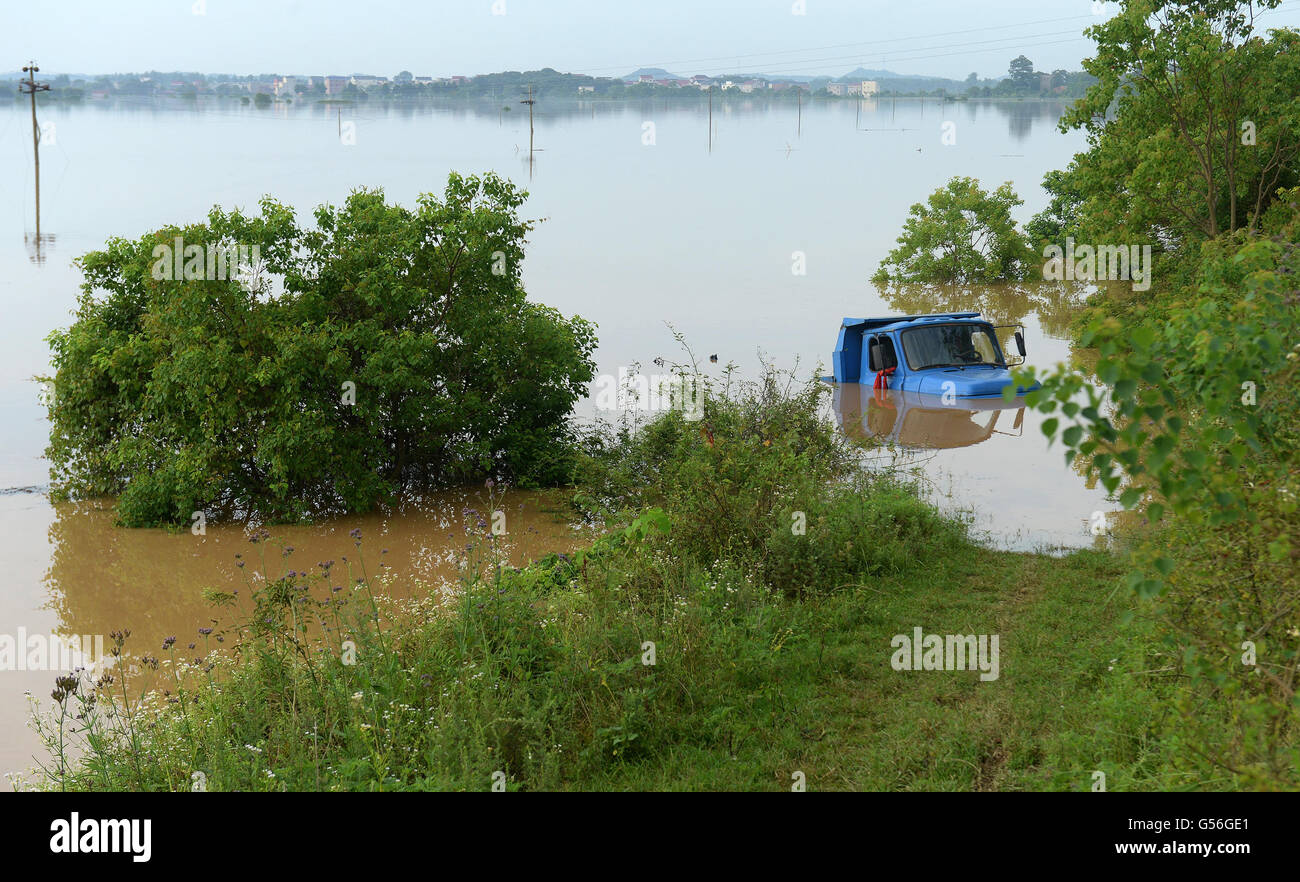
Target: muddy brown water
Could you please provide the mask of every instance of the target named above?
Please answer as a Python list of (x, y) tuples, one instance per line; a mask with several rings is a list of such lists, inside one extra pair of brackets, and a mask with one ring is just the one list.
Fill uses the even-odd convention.
[[(41, 588), (0, 594), (0, 621), (23, 623), (13, 636), (26, 635), (31, 642), (25, 656), (0, 677), (0, 711), (5, 733), (2, 759), (9, 773), (29, 768), (40, 754), (34, 734), (27, 727), (30, 696), (51, 708), (49, 693), (58, 670), (13, 670), (41, 662), (39, 644), (56, 634), (68, 645), (74, 636), (89, 637), (75, 664), (97, 666), (96, 673), (112, 667), (98, 652), (111, 653), (111, 631), (130, 630), (125, 651), (135, 659), (145, 655), (167, 658), (162, 642), (174, 636), (177, 658), (188, 659), (218, 646), (215, 637), (246, 622), (251, 588), (291, 571), (321, 573), (320, 562), (333, 561), (331, 584), (345, 586), (363, 572), (381, 585), (375, 589), (396, 600), (417, 599), (454, 587), (462, 567), (482, 562), (482, 555), (468, 546), (482, 546), (494, 523), (505, 530), (495, 541), (505, 563), (520, 567), (549, 553), (570, 551), (590, 541), (593, 531), (575, 521), (563, 491), (507, 491), (492, 501), (485, 490), (460, 489), (431, 494), (388, 511), (338, 519), (316, 525), (269, 526), (270, 541), (252, 542), (243, 524), (208, 524), (203, 533), (117, 527), (109, 500), (49, 505), (33, 493), (0, 497), (0, 529), (11, 543), (21, 534), (27, 540), (10, 573), (23, 585)], [(240, 594), (236, 607), (215, 607), (204, 598), (209, 590)], [(132, 679), (131, 695), (145, 682), (146, 671)], [(357, 547), (351, 531), (361, 530), (361, 548)], [(210, 638), (200, 635), (199, 628), (215, 629)]]

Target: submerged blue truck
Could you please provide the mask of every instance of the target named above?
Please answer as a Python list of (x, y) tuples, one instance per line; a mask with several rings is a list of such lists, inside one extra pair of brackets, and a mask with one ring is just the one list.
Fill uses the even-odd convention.
[[(1023, 363), (1025, 354), (1023, 326), (995, 326), (976, 312), (947, 313), (869, 318), (843, 318), (832, 360), (834, 375), (825, 379), (840, 383), (871, 383), (876, 388), (968, 399), (1001, 397), (1004, 388), (1013, 384), (1010, 368)], [(1020, 360), (1008, 364), (998, 340), (996, 327), (1013, 327)], [(1016, 396), (1038, 389), (1038, 382), (1028, 386), (1016, 385)]]

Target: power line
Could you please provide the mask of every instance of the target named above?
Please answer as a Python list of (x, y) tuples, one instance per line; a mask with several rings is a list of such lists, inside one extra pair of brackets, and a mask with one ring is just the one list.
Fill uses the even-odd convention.
[[(889, 58), (884, 56), (1002, 42), (1016, 42), (1063, 34), (1076, 34), (1078, 40), (1089, 39), (1079, 29), (1038, 34), (1019, 34), (989, 40), (969, 41), (929, 47), (906, 47), (890, 50), (806, 59), (792, 58), (771, 62), (784, 67), (767, 69), (763, 73), (796, 73), (810, 70), (807, 66), (826, 62), (859, 59), (868, 56), (880, 58), (883, 63), (950, 57), (974, 52), (952, 52)], [(1040, 20), (878, 40), (757, 53), (723, 55), (641, 65), (645, 67), (668, 68), (708, 61), (735, 61), (834, 49), (897, 43), (907, 41), (1026, 27), (1034, 25), (1091, 19), (1099, 23), (1103, 20), (1095, 15), (1080, 15)], [(1064, 44), (1070, 39), (1036, 43), (1031, 47), (1012, 45), (999, 48), (1015, 51), (1031, 51), (1039, 46)], [(1279, 6), (1258, 15), (1255, 20), (1278, 12), (1295, 10), (1296, 0), (1285, 0)], [(589, 73), (626, 69), (625, 65), (576, 69), (570, 73)], [(738, 72), (735, 66), (709, 68), (701, 72)], [(752, 66), (767, 68), (767, 62), (757, 61)], [(997, 51), (998, 47), (993, 48), (984, 51)], [(797, 65), (801, 67), (789, 67), (783, 65)]]
[[(878, 58), (881, 63), (890, 63), (992, 51), (1031, 51), (1038, 46), (1051, 45), (1089, 39), (1076, 31), (1068, 30), (1036, 34), (950, 44), (944, 46), (916, 47), (881, 53), (856, 53), (851, 55), (831, 56), (820, 58), (791, 60), (800, 66), (793, 68), (785, 67), (769, 68), (764, 66), (764, 73), (772, 74), (797, 72), (809, 70), (809, 65), (824, 65), (835, 61), (861, 60), (867, 57)], [(958, 49), (969, 46), (978, 46), (994, 43), (1009, 43), (1009, 45), (993, 46), (984, 49), (901, 57), (887, 57), (898, 53), (917, 52), (928, 52), (933, 49)], [(1061, 35), (1074, 34), (1069, 39), (1034, 43), (1029, 48), (1022, 41)], [(714, 68), (714, 72), (729, 72), (728, 68)]]
[[(864, 46), (891, 44), (910, 40), (925, 39), (966, 34), (992, 30), (1001, 30), (1083, 19), (1096, 19), (1093, 15), (1073, 16), (959, 30), (876, 40), (837, 44), (799, 49), (780, 50), (758, 53), (724, 55), (642, 65), (642, 67), (667, 67), (710, 61), (737, 60), (745, 58), (752, 58)], [(570, 73), (590, 73), (595, 71), (620, 70), (625, 69), (626, 65), (615, 65), (605, 67), (577, 69)], [(1021, 35), (1014, 39), (1029, 39), (1034, 35)], [(922, 47), (915, 47), (911, 50), (902, 49), (898, 51), (913, 51)], [(790, 59), (800, 62), (806, 59)]]
[[(910, 61), (953, 57), (976, 54), (985, 54), (995, 52), (1031, 52), (1039, 47), (1075, 43), (1079, 38), (1069, 38), (1061, 40), (1038, 42), (1031, 47), (1017, 46), (1004, 46), (948, 52), (926, 55), (913, 56), (884, 59), (882, 63), (891, 64)], [(763, 71), (766, 74), (787, 75), (794, 74), (823, 72), (825, 67), (818, 66), (814, 67), (787, 68)], [(924, 78), (928, 75), (910, 75), (904, 74), (901, 76), (916, 76)]]

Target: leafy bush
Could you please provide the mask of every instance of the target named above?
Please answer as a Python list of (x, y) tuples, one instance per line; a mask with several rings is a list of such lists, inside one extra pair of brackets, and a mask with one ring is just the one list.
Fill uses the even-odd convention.
[(1277, 235), (1238, 242), (1236, 236), (1202, 249), (1199, 291), (1169, 293), (1165, 309), (1130, 325), (1111, 318), (1093, 321), (1080, 342), (1098, 348), (1097, 377), (1109, 387), (1109, 406), (1082, 375), (1060, 367), (1043, 378), (1043, 388), (1026, 399), (1053, 416), (1043, 422), (1044, 433), (1064, 440), (1068, 458), (1083, 457), (1087, 468), (1129, 508), (1142, 506), (1149, 521), (1162, 525), (1137, 545), (1128, 585), (1138, 596), (1153, 600), (1173, 665), (1189, 679), (1179, 698), (1189, 749), (1183, 761), (1205, 765), (1255, 787), (1300, 787), (1300, 697), (1297, 693), (1300, 626), (1300, 521), (1295, 451), (1300, 444), (1300, 262), (1300, 193), (1288, 193), (1290, 223), (1270, 222)]
[[(493, 175), (467, 177), (451, 174), (443, 197), (422, 195), (415, 210), (387, 204), (379, 191), (357, 191), (339, 208), (319, 207), (314, 229), (299, 228), (290, 209), (267, 197), (257, 218), (214, 208), (205, 224), (159, 230), (134, 241), (116, 239), (79, 259), (85, 278), (74, 325), (50, 336), (55, 372), (50, 402), (52, 479), (64, 496), (119, 494), (118, 515), (128, 525), (188, 522), (195, 511), (294, 519), (324, 512), (363, 512), (404, 486), (444, 485), (496, 472), (524, 484), (563, 481), (571, 468), (569, 413), (593, 375), (593, 326), (526, 300), (519, 274), (529, 224), (517, 216), (525, 194)], [(214, 250), (240, 246), (261, 257), (244, 277), (211, 278)], [(165, 256), (177, 238), (210, 262), (197, 279), (170, 272)]]
[(805, 513), (806, 529), (800, 533), (791, 529), (793, 511), (774, 519), (763, 549), (762, 574), (768, 585), (787, 594), (820, 593), (861, 584), (865, 578), (905, 575), (923, 561), (932, 561), (937, 556), (961, 554), (967, 547), (963, 525), (942, 516), (908, 489), (882, 480), (861, 477), (814, 500)]
[(841, 436), (820, 411), (831, 387), (815, 380), (796, 385), (771, 369), (755, 384), (734, 384), (729, 375), (720, 389), (705, 385), (702, 419), (690, 422), (679, 410), (668, 411), (636, 433), (599, 430), (588, 433), (586, 454), (577, 470), (584, 505), (599, 514), (620, 516), (653, 505), (672, 512), (678, 549), (706, 564), (733, 549), (759, 550), (782, 511), (807, 508), (833, 481), (851, 474), (853, 459)]

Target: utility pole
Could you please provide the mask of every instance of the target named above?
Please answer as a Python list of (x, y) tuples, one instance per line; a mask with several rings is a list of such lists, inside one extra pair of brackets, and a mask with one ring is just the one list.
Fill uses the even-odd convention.
[(708, 140), (709, 152), (711, 153), (713, 125), (712, 127), (713, 107), (713, 103), (712, 98), (714, 85), (710, 84), (708, 90)]
[(801, 137), (802, 93), (802, 88), (796, 84), (796, 88), (798, 107), (798, 125), (797, 134)]
[(530, 145), (529, 152), (531, 160), (534, 148), (534, 106), (536, 102), (533, 97), (533, 87), (530, 83), (528, 98), (519, 102), (528, 105), (529, 109), (530, 137)]
[(529, 124), (530, 128), (529, 151), (529, 159), (530, 180), (532, 176), (534, 159), (534, 119), (533, 119), (535, 100), (533, 96), (533, 87), (530, 83), (528, 97), (520, 102), (529, 106)]
[(34, 156), (35, 180), (36, 230), (36, 239), (39, 246), (41, 236), (40, 229), (40, 205), (39, 146), (40, 134), (36, 114), (36, 93), (40, 91), (47, 91), (51, 88), (48, 84), (35, 82), (34, 75), (39, 69), (34, 61), (21, 69), (28, 74), (28, 81), (19, 83), (20, 92), (31, 95), (31, 110)]

